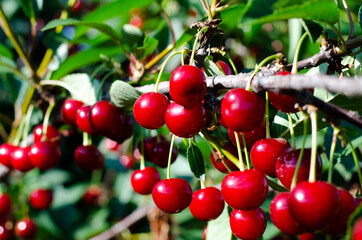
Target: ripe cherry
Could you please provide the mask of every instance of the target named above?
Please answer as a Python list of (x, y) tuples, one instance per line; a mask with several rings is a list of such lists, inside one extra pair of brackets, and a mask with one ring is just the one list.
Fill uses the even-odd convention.
[(268, 192), (268, 184), (267, 180), (265, 176), (260, 170), (254, 169), (247, 169), (249, 170), (231, 172), (225, 176), (222, 182), (221, 187), (222, 194), (224, 199), (229, 206), (235, 209), (244, 210), (249, 210), (257, 208), (264, 202), (267, 196)]
[(17, 237), (28, 239), (31, 239), (35, 237), (37, 232), (37, 227), (33, 220), (32, 220), (29, 218), (25, 218), (16, 222), (15, 227), (15, 233)]
[(14, 234), (12, 230), (13, 229), (9, 229), (6, 224), (2, 224), (1, 226), (0, 224), (0, 239), (3, 240), (13, 240), (14, 238)]
[(34, 166), (31, 162), (28, 156), (29, 150), (30, 152), (30, 147), (21, 147), (17, 146), (11, 153), (10, 156), (11, 160), (11, 164), (13, 168), (19, 171), (23, 172), (27, 172), (34, 168)]
[(208, 188), (201, 189), (194, 192), (192, 196), (192, 200), (189, 208), (193, 216), (197, 219), (206, 222), (210, 220), (215, 219), (220, 216), (224, 208), (224, 201), (220, 190), (214, 187), (206, 187)]
[(304, 232), (303, 228), (293, 219), (290, 213), (289, 208), (288, 202), (289, 196), (289, 192), (283, 192), (278, 194), (278, 195), (274, 197), (270, 205), (270, 216), (273, 223), (280, 231), (286, 234), (295, 235), (296, 235), (300, 234)]
[(172, 74), (169, 82), (170, 86), (170, 95), (173, 101), (187, 108), (192, 108), (196, 105), (200, 105), (206, 93), (206, 80), (205, 76), (200, 69), (194, 66), (188, 65), (183, 65), (174, 70)]
[[(223, 160), (223, 161), (217, 161), (217, 159), (215, 159), (214, 154), (210, 153), (210, 158), (213, 165), (217, 170), (223, 173), (229, 173), (228, 169), (225, 166), (223, 162), (224, 161), (225, 161), (230, 170), (234, 171), (238, 171), (239, 169), (237, 166), (228, 159), (225, 157)], [(238, 155), (237, 150), (233, 144), (229, 143), (223, 146), (224, 149), (236, 156)], [(220, 156), (219, 152), (215, 149), (213, 150), (218, 158), (220, 158)]]
[(157, 207), (161, 210), (167, 213), (171, 214), (180, 212), (189, 206), (192, 200), (192, 190), (189, 184), (186, 180), (179, 178), (173, 178), (171, 179), (165, 179), (158, 182), (153, 188), (152, 193), (152, 197)]
[(61, 139), (61, 135), (58, 130), (58, 129), (53, 126), (49, 125), (47, 127), (46, 139), (43, 139), (43, 124), (40, 124), (35, 127), (33, 131), (34, 139), (34, 143), (40, 142), (43, 141), (48, 141), (56, 143), (58, 145), (60, 145)]
[(241, 132), (246, 132), (254, 130), (256, 128), (263, 122), (265, 113), (265, 104), (262, 98), (257, 95), (256, 93), (239, 88), (235, 88), (227, 92), (223, 98), (221, 104), (221, 109), (222, 119), (225, 125), (230, 129), (234, 131)]
[[(244, 134), (244, 136), (246, 144), (247, 149), (250, 150), (257, 140), (264, 139), (266, 135), (265, 124), (263, 123), (253, 130), (248, 132), (238, 132), (238, 135), (241, 147), (244, 148), (244, 146), (242, 138), (242, 134)], [(229, 138), (236, 147), (237, 145), (234, 132), (230, 129), (228, 129), (228, 132)]]
[[(294, 113), (298, 111), (299, 110), (295, 107), (296, 105), (296, 101), (294, 97), (292, 96), (287, 95), (283, 94), (278, 94), (273, 92), (269, 92), (269, 99), (271, 104), (278, 110), (282, 112), (289, 113)], [(276, 74), (277, 75), (288, 75), (292, 73), (284, 71)]]
[(264, 212), (261, 208), (257, 208), (249, 211), (243, 210), (236, 210), (238, 209), (233, 210), (230, 216), (230, 226), (233, 233), (236, 237), (245, 240), (255, 240), (260, 238), (263, 234), (266, 228), (267, 222), (266, 216)]
[(136, 170), (132, 173), (131, 178), (131, 184), (135, 192), (140, 193), (138, 194), (146, 195), (152, 193), (152, 190), (155, 184), (160, 181), (160, 175), (158, 171), (153, 167), (147, 167), (144, 169)]
[(336, 217), (332, 224), (327, 227), (324, 231), (326, 233), (330, 235), (339, 235), (345, 233), (347, 229), (347, 222), (349, 218), (349, 216), (353, 213), (357, 206), (357, 202), (353, 196), (347, 191), (343, 189), (339, 189), (338, 191), (340, 195), (341, 199), (341, 207), (339, 213)]
[(250, 155), (252, 163), (255, 168), (261, 170), (265, 174), (271, 177), (277, 177), (276, 170), (276, 162), (278, 157), (283, 153), (290, 149), (290, 145), (286, 139), (280, 138), (274, 139), (270, 138), (268, 139), (262, 139), (257, 141), (253, 146), (251, 150)]
[(61, 155), (60, 150), (58, 145), (52, 142), (45, 141), (43, 142), (34, 143), (34, 144), (30, 149), (28, 155), (30, 162), (36, 167), (42, 170), (47, 170), (56, 166), (60, 159)]
[(350, 239), (355, 240), (361, 240), (362, 238), (362, 218), (360, 218), (353, 224), (352, 233), (352, 238)]
[(91, 106), (87, 105), (83, 105), (77, 110), (76, 115), (76, 124), (80, 129), (82, 131), (92, 135), (95, 135), (96, 133), (92, 127), (90, 123), (89, 117), (89, 113), (91, 108)]
[(62, 106), (62, 110), (61, 110), (63, 122), (71, 126), (75, 127), (77, 126), (76, 122), (76, 118), (77, 110), (81, 107), (82, 107), (84, 103), (78, 100), (72, 99), (66, 99)]
[(3, 216), (6, 217), (11, 211), (12, 204), (12, 200), (11, 200), (10, 196), (4, 193), (0, 194), (0, 216), (3, 217)]
[(340, 211), (341, 203), (341, 198), (337, 189), (332, 185), (328, 183), (319, 181), (313, 182), (304, 181), (300, 183), (290, 192), (290, 196), (288, 201), (290, 212), (295, 221), (301, 225), (305, 229), (309, 232), (313, 232), (327, 226), (333, 222)]
[(317, 240), (314, 234), (312, 233), (305, 233), (298, 235), (298, 240)]
[(111, 135), (108, 135), (109, 138), (121, 144), (122, 143), (133, 135), (133, 131), (134, 127), (133, 119), (128, 115), (126, 115), (124, 121), (123, 126), (117, 130), (118, 131)]
[(82, 199), (84, 203), (90, 206), (94, 206), (98, 205), (99, 200), (103, 190), (101, 186), (95, 185), (90, 185), (92, 186), (88, 186), (84, 194), (83, 195)]
[(44, 210), (49, 208), (52, 202), (53, 198), (53, 191), (50, 189), (36, 189), (31, 192), (29, 200), (30, 200), (30, 203), (33, 207), (34, 208), (38, 210)]
[(92, 171), (100, 168), (103, 167), (104, 162), (104, 158), (102, 153), (93, 145), (84, 146), (82, 145), (77, 147), (74, 154), (74, 158), (78, 167), (85, 171)]
[(177, 136), (184, 138), (188, 138), (192, 137), (198, 133), (204, 127), (205, 123), (205, 111), (202, 105), (200, 104), (195, 105), (192, 109), (187, 109), (181, 105), (180, 105), (173, 101), (168, 107), (166, 111), (165, 118), (166, 124), (168, 128), (171, 132)]
[(161, 127), (165, 124), (165, 113), (167, 108), (170, 103), (169, 99), (163, 94), (154, 92), (148, 92), (150, 93), (145, 93), (140, 96), (136, 101), (134, 105), (133, 112), (135, 119), (139, 125), (145, 128), (150, 129), (157, 129)]
[(218, 68), (221, 70), (220, 67), (221, 67), (223, 72), (224, 72), (225, 75), (232, 75), (233, 73), (233, 72), (228, 64), (223, 61), (219, 60), (217, 63)]
[(11, 168), (11, 160), (10, 155), (13, 150), (14, 150), (15, 146), (11, 144), (7, 143), (3, 143), (0, 147), (0, 163), (6, 167), (9, 168)]
[[(295, 149), (297, 150), (292, 150), (288, 152), (282, 153), (277, 160), (276, 165), (276, 172), (277, 176), (280, 181), (286, 188), (290, 189), (295, 170), (300, 153), (300, 149)], [(311, 149), (304, 149), (302, 160), (300, 167), (298, 172), (297, 183), (308, 179), (310, 169)], [(318, 154), (317, 157), (316, 178), (319, 179), (321, 175), (322, 171), (322, 162)]]
[[(146, 138), (144, 141), (144, 154), (145, 160), (153, 163), (159, 167), (164, 168), (166, 168), (168, 164), (168, 155), (170, 148), (170, 143), (167, 139), (160, 135), (159, 139), (156, 137)], [(176, 160), (178, 153), (177, 148), (174, 144), (172, 152), (171, 164), (172, 163)]]

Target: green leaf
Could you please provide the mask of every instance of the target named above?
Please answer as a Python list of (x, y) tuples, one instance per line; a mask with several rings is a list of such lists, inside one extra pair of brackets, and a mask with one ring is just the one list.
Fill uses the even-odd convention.
[(203, 157), (201, 151), (194, 143), (190, 142), (189, 146), (188, 146), (186, 154), (191, 170), (192, 171), (196, 178), (200, 178), (201, 175), (205, 174), (205, 169)]
[(213, 63), (210, 59), (206, 58), (204, 61), (204, 71), (207, 76), (220, 76), (225, 75), (214, 62)]
[(2, 44), (0, 44), (0, 54), (1, 56), (5, 56), (6, 58), (13, 59), (13, 55), (12, 53), (7, 47)]
[(134, 53), (138, 59), (143, 59), (145, 58), (154, 52), (158, 45), (158, 40), (155, 39), (147, 35), (146, 36), (144, 39), (143, 46), (136, 48)]
[(247, 11), (249, 5), (243, 4), (237, 4), (233, 5), (220, 12), (221, 14), (220, 18), (222, 19), (220, 26), (221, 29), (231, 30), (235, 29), (240, 21)]
[(96, 234), (101, 232), (105, 230), (109, 227), (109, 224), (107, 220), (110, 214), (110, 209), (106, 208), (102, 208), (94, 212), (91, 216), (89, 220), (88, 218), (81, 227), (77, 228), (74, 232), (74, 239), (89, 239)]
[(232, 238), (232, 234), (229, 221), (228, 205), (226, 203), (223, 211), (221, 215), (216, 219), (208, 222), (207, 229), (207, 235), (206, 240), (229, 240)]
[[(240, 25), (242, 26), (246, 26), (254, 24), (259, 24), (263, 23), (289, 19), (292, 18), (300, 18), (310, 20), (318, 21), (326, 23), (330, 23), (332, 24), (338, 21), (339, 17), (338, 9), (333, 1), (328, 1), (322, 0), (324, 1), (315, 1), (309, 2), (299, 5), (295, 5), (275, 10), (271, 15), (264, 16), (260, 18), (245, 22)], [(323, 9), (323, 11), (320, 10)]]
[(131, 49), (133, 50), (135, 47), (140, 46), (144, 38), (144, 33), (138, 28), (130, 24), (125, 24), (122, 28), (121, 32), (122, 38), (122, 43), (127, 45)]
[(53, 208), (61, 208), (65, 206), (70, 204), (74, 204), (81, 199), (88, 185), (88, 183), (81, 183), (79, 184), (75, 184), (68, 188), (66, 188), (63, 186), (58, 186), (54, 191), (54, 199), (52, 205)]
[(117, 107), (124, 108), (132, 107), (137, 98), (143, 94), (139, 91), (129, 84), (125, 82), (120, 80), (115, 80), (111, 86), (110, 91), (111, 100)]
[(191, 28), (187, 29), (177, 41), (176, 40), (175, 46), (174, 48), (176, 49), (180, 47), (185, 43), (189, 42), (190, 41), (194, 38), (196, 33), (197, 33), (197, 30), (195, 29), (189, 29)]
[(361, 29), (362, 27), (362, 5), (361, 5), (358, 12), (358, 19)]

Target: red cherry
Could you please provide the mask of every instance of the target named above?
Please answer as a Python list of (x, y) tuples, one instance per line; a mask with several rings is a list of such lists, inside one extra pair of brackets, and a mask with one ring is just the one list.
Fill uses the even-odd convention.
[(61, 155), (59, 147), (57, 144), (50, 142), (38, 142), (31, 146), (28, 156), (31, 163), (36, 167), (42, 170), (47, 170), (56, 166), (60, 159)]
[(81, 106), (77, 111), (76, 116), (76, 124), (79, 128), (82, 131), (92, 135), (95, 135), (96, 133), (93, 129), (90, 123), (89, 118), (89, 114), (91, 107), (92, 106), (87, 105), (83, 105), (85, 106)]
[(253, 130), (259, 126), (263, 122), (265, 113), (265, 104), (262, 98), (257, 95), (256, 93), (239, 88), (235, 88), (227, 92), (223, 98), (221, 104), (221, 112), (223, 121), (226, 126), (230, 129), (234, 131), (241, 132), (247, 132)]
[(4, 193), (0, 194), (0, 216), (3, 217), (3, 216), (6, 217), (11, 211), (12, 204), (12, 200), (11, 200), (10, 196)]
[[(242, 138), (242, 134), (244, 134), (244, 136), (246, 144), (248, 150), (250, 150), (257, 140), (264, 139), (266, 136), (265, 124), (263, 123), (253, 130), (248, 132), (238, 132), (238, 135), (240, 143), (242, 148), (244, 148), (244, 146)], [(237, 146), (234, 132), (230, 129), (228, 129), (228, 132), (229, 138), (235, 146)]]
[(107, 136), (110, 139), (120, 144), (124, 142), (126, 139), (130, 138), (133, 134), (133, 121), (131, 117), (127, 115), (126, 114), (124, 121), (123, 126), (119, 127), (116, 132)]
[(265, 200), (267, 196), (268, 192), (268, 184), (267, 180), (265, 176), (260, 170), (254, 169), (250, 169), (248, 170), (231, 172), (225, 176), (222, 182), (221, 187), (222, 194), (224, 199), (229, 206), (235, 209), (244, 210), (249, 210), (254, 209), (260, 206)]
[(135, 163), (135, 159), (133, 155), (127, 154), (125, 154), (120, 156), (119, 160), (123, 167), (127, 170), (132, 169)]
[(157, 207), (161, 210), (167, 213), (171, 214), (180, 212), (189, 206), (192, 200), (192, 190), (189, 184), (186, 180), (179, 178), (173, 178), (171, 179), (165, 179), (158, 182), (153, 188), (152, 193), (152, 197)]
[[(278, 110), (282, 112), (289, 113), (294, 113), (298, 111), (298, 110), (299, 109), (295, 108), (296, 104), (296, 101), (294, 97), (292, 96), (282, 94), (278, 94), (273, 92), (269, 92), (269, 99), (271, 104)], [(288, 75), (292, 73), (284, 71), (276, 74), (277, 75)]]
[(83, 4), (81, 0), (76, 0), (75, 4), (73, 5), (72, 10), (74, 13), (78, 13), (82, 10), (83, 6)]
[(78, 167), (85, 171), (92, 171), (100, 168), (103, 167), (104, 162), (104, 158), (103, 155), (95, 146), (91, 145), (85, 146), (82, 145), (77, 147), (74, 154), (74, 158)]
[(223, 61), (219, 60), (217, 63), (218, 68), (221, 70), (220, 67), (221, 65), (222, 71), (223, 71), (225, 75), (233, 75), (233, 71), (231, 69), (228, 64)]
[[(219, 171), (223, 173), (229, 173), (228, 169), (227, 169), (222, 161), (217, 162), (217, 161), (214, 156), (214, 154), (210, 153), (210, 155), (211, 161), (214, 167)], [(224, 149), (236, 156), (238, 155), (237, 150), (233, 144), (229, 143), (223, 146)], [(228, 159), (226, 158), (224, 158), (224, 160), (229, 168), (233, 171), (238, 171), (239, 169), (237, 166)], [(213, 150), (218, 158), (220, 158), (220, 155), (216, 149)]]
[(350, 239), (355, 240), (361, 240), (362, 238), (362, 218), (359, 218), (353, 225), (352, 232), (352, 236), (351, 234), (352, 238)]
[(50, 206), (52, 202), (53, 198), (53, 191), (49, 189), (36, 189), (32, 191), (30, 195), (30, 203), (35, 209), (40, 210), (48, 209)]
[(137, 170), (134, 171), (131, 176), (131, 183), (134, 190), (136, 192), (140, 194), (145, 195), (152, 193), (152, 190), (155, 184), (160, 181), (160, 175), (158, 171), (153, 167), (146, 167), (145, 169)]
[(205, 111), (202, 105), (199, 104), (190, 109), (187, 109), (181, 105), (180, 105), (173, 101), (168, 107), (166, 111), (165, 118), (166, 124), (168, 128), (171, 132), (177, 136), (184, 138), (188, 138), (192, 137), (198, 133), (204, 127), (205, 123)]
[(230, 226), (232, 231), (235, 236), (241, 239), (246, 240), (255, 240), (260, 238), (263, 234), (266, 228), (267, 222), (266, 216), (264, 212), (261, 208), (257, 208), (249, 211), (243, 210), (233, 210), (230, 216)]
[(293, 219), (290, 213), (289, 208), (288, 202), (289, 196), (289, 192), (283, 192), (278, 194), (278, 195), (274, 197), (270, 205), (270, 216), (273, 223), (280, 231), (286, 234), (295, 235), (300, 234), (304, 232), (303, 228)]
[(32, 220), (28, 218), (24, 218), (16, 222), (15, 227), (15, 233), (17, 237), (28, 239), (31, 239), (35, 237), (37, 232), (37, 227), (33, 220)]
[(288, 201), (290, 212), (295, 221), (308, 231), (311, 232), (324, 228), (334, 221), (340, 210), (341, 204), (341, 198), (337, 189), (332, 185), (328, 183), (319, 181), (313, 182), (304, 181), (300, 183), (292, 190)]
[(0, 163), (6, 167), (9, 168), (11, 168), (11, 160), (10, 155), (13, 150), (14, 150), (15, 146), (11, 144), (7, 143), (3, 143), (0, 147)]
[(315, 235), (312, 233), (306, 233), (298, 235), (298, 239), (301, 240), (316, 240)]
[[(296, 149), (288, 152), (282, 153), (277, 160), (276, 165), (276, 172), (277, 176), (280, 181), (286, 188), (290, 189), (295, 170), (300, 153), (300, 149)], [(302, 160), (300, 167), (298, 172), (297, 183), (306, 180), (308, 180), (309, 176), (310, 167), (311, 149), (304, 149)], [(317, 157), (316, 178), (319, 179), (321, 175), (322, 171), (322, 162), (318, 154)]]
[(47, 128), (46, 139), (42, 139), (43, 137), (43, 124), (39, 124), (41, 125), (36, 126), (33, 131), (34, 139), (34, 143), (40, 142), (43, 141), (48, 141), (56, 143), (58, 145), (60, 145), (61, 139), (61, 135), (58, 130), (58, 129), (50, 125), (49, 124)]
[(148, 92), (150, 93), (145, 93), (140, 96), (136, 101), (134, 105), (133, 112), (135, 119), (139, 125), (145, 128), (150, 129), (157, 129), (161, 127), (165, 124), (165, 113), (167, 108), (170, 103), (169, 99), (163, 94), (154, 92)]
[(14, 239), (14, 235), (12, 230), (7, 228), (5, 224), (1, 224), (3, 225), (0, 225), (0, 240), (12, 240)]
[(92, 206), (96, 206), (98, 203), (98, 202), (103, 190), (102, 189), (100, 186), (96, 185), (92, 185), (88, 187), (87, 188), (84, 194), (82, 199), (85, 204)]
[(111, 138), (113, 140), (114, 137), (117, 136), (123, 127), (124, 120), (124, 116), (121, 110), (114, 105), (108, 102), (103, 100), (98, 102), (91, 107), (89, 115), (90, 122), (92, 127), (94, 131), (101, 135)]
[(197, 219), (206, 222), (210, 220), (215, 219), (220, 216), (223, 211), (224, 207), (224, 201), (220, 190), (214, 187), (206, 187), (208, 188), (201, 189), (194, 192), (192, 196), (192, 200), (189, 208), (193, 216)]
[(339, 189), (338, 191), (340, 195), (341, 199), (341, 207), (339, 213), (336, 217), (332, 224), (327, 227), (324, 231), (326, 233), (330, 235), (339, 235), (345, 233), (347, 229), (347, 222), (349, 218), (349, 216), (353, 213), (357, 206), (357, 202), (353, 196), (347, 191), (343, 189)]
[[(157, 137), (147, 138), (144, 141), (144, 154), (145, 160), (153, 163), (159, 167), (164, 168), (166, 168), (168, 164), (168, 158), (170, 147), (170, 143), (167, 139), (162, 136), (157, 139)], [(178, 153), (176, 146), (175, 145), (173, 146), (171, 162), (172, 163), (176, 160)]]
[(273, 139), (262, 139), (257, 141), (253, 146), (250, 153), (250, 156), (253, 166), (257, 169), (261, 170), (265, 174), (271, 177), (277, 177), (276, 170), (276, 163), (277, 159), (282, 153), (286, 152), (290, 149), (290, 145), (287, 140), (281, 138)]
[(206, 93), (206, 80), (205, 76), (200, 69), (194, 66), (187, 65), (183, 65), (174, 70), (169, 81), (170, 95), (173, 101), (187, 108), (192, 108), (196, 105), (199, 105), (203, 99)]
[(11, 152), (10, 156), (11, 160), (11, 164), (13, 168), (19, 171), (23, 172), (27, 172), (34, 168), (34, 166), (30, 161), (28, 154), (30, 150), (30, 147), (15, 147), (13, 151)]
[(62, 106), (62, 110), (61, 110), (63, 122), (74, 127), (78, 126), (77, 125), (76, 122), (76, 118), (77, 110), (81, 107), (82, 107), (84, 103), (80, 101), (73, 99), (66, 99)]

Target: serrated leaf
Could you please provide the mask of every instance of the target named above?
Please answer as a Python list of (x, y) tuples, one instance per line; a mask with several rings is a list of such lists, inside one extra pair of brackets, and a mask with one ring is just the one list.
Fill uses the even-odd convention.
[(220, 76), (225, 75), (219, 68), (216, 64), (207, 58), (204, 61), (204, 71), (207, 76)]
[(111, 86), (110, 91), (111, 100), (117, 107), (124, 108), (132, 107), (137, 98), (143, 94), (139, 91), (129, 84), (125, 82), (120, 80), (115, 80)]
[(203, 157), (201, 151), (195, 144), (191, 142), (188, 147), (187, 150), (186, 154), (189, 164), (191, 170), (195, 176), (196, 178), (200, 178), (204, 173), (205, 175), (205, 167)]
[[(316, 21), (334, 24), (337, 20), (338, 22), (339, 16), (338, 9), (333, 1), (313, 1), (309, 2), (299, 5), (295, 5), (275, 10), (272, 14), (256, 19), (242, 23), (241, 26), (246, 26), (254, 24), (259, 24), (263, 23), (289, 19), (294, 18), (299, 18)], [(323, 11), (320, 10), (323, 9)]]
[(143, 59), (145, 58), (154, 52), (158, 45), (158, 40), (146, 35), (146, 36), (144, 39), (143, 46), (136, 48), (134, 53), (138, 59)]
[(79, 73), (75, 73), (77, 74), (72, 74), (68, 75), (62, 79), (62, 81), (68, 84), (73, 90), (71, 94), (74, 99), (82, 100), (81, 101), (89, 105), (92, 105), (97, 102), (97, 98), (96, 95), (100, 86), (100, 84), (98, 80), (94, 79), (90, 79), (88, 75), (87, 74)]
[(216, 219), (208, 222), (207, 229), (207, 233), (206, 240), (229, 240), (233, 237), (231, 230), (229, 220), (228, 206), (226, 203), (223, 211), (221, 215)]

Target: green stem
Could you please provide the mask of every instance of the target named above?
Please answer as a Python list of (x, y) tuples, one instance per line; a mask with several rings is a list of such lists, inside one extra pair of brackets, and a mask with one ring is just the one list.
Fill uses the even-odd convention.
[(292, 117), (290, 113), (286, 114), (288, 115), (289, 125), (289, 129), (291, 137), (291, 145), (292, 149), (295, 149), (296, 147), (295, 139), (295, 135), (293, 121)]
[(200, 178), (201, 189), (205, 189), (206, 188), (205, 181), (204, 181)]
[(25, 120), (25, 116), (23, 116), (20, 123), (18, 129), (17, 127), (17, 131), (15, 137), (13, 141), (13, 145), (18, 146), (20, 142), (22, 134), (24, 128)]
[(90, 80), (92, 81), (95, 77), (97, 74), (98, 73), (104, 68), (106, 64), (104, 63), (101, 64), (97, 67), (96, 68), (92, 73), (90, 76)]
[(166, 65), (170, 60), (172, 57), (178, 54), (182, 54), (183, 50), (179, 50), (181, 51), (177, 51), (171, 54), (166, 59), (162, 65), (161, 69), (159, 73), (158, 77), (156, 81), (154, 92), (158, 93), (158, 89), (162, 74), (164, 70)]
[(266, 65), (265, 64), (271, 60), (276, 59), (280, 60), (281, 58), (280, 54), (276, 54), (269, 56), (263, 60), (262, 61), (261, 63), (257, 65), (255, 69), (249, 79), (245, 89), (249, 91), (250, 91), (251, 88), (251, 84), (252, 80), (257, 73), (258, 73), (262, 66)]
[(289, 190), (275, 182), (273, 180), (267, 179), (268, 181), (269, 187), (270, 187), (275, 190), (279, 192), (288, 192)]
[(230, 55), (227, 53), (225, 57), (227, 58), (232, 67), (235, 74), (236, 76), (238, 73), (237, 69)]
[(34, 107), (34, 106), (35, 105), (31, 104), (28, 109), (27, 113), (25, 117), (25, 120), (23, 132), (23, 140), (24, 146), (27, 146), (28, 142), (27, 139), (29, 130), (30, 120)]
[(315, 182), (316, 180), (316, 175), (317, 155), (317, 130), (318, 132), (317, 125), (317, 109), (313, 107), (310, 107), (310, 114), (312, 129), (312, 140), (311, 159), (309, 177), (309, 182)]
[(89, 142), (88, 133), (84, 132), (83, 133), (83, 144), (82, 142), (83, 146), (87, 146), (90, 145)]
[(308, 119), (309, 118), (305, 117), (303, 123), (304, 123), (303, 134), (303, 138), (301, 150), (300, 150), (297, 163), (293, 177), (290, 189), (292, 189), (296, 186), (298, 174), (300, 167), (304, 151), (304, 148), (307, 135)]
[(246, 144), (246, 142), (244, 134), (241, 134), (244, 147), (244, 153), (246, 158), (247, 168), (250, 169), (250, 163), (249, 156)]
[(175, 136), (173, 133), (172, 136), (170, 146), (168, 161), (167, 172), (167, 179), (170, 179), (171, 168), (172, 152), (174, 144)]
[(362, 176), (361, 169), (359, 163), (358, 157), (354, 147), (352, 143), (348, 137), (347, 135), (343, 134), (349, 145), (350, 146), (353, 158), (356, 168), (357, 174), (359, 179), (360, 189), (362, 189)]
[(336, 145), (338, 138), (338, 137), (340, 130), (338, 128), (334, 127), (332, 142), (331, 141), (330, 158), (329, 156), (330, 163), (328, 175), (328, 182), (331, 183), (332, 183), (332, 179), (334, 163), (334, 156)]
[(296, 74), (298, 70), (297, 65), (299, 53), (304, 39), (305, 39), (308, 34), (309, 33), (305, 32), (300, 39), (298, 43), (296, 51), (294, 56), (293, 65), (291, 72), (292, 74)]
[(203, 28), (197, 33), (194, 43), (191, 56), (190, 59), (189, 65), (192, 65), (193, 63), (196, 50), (197, 43), (202, 32), (203, 32), (208, 29), (205, 27)]
[(235, 130), (234, 133), (237, 145), (237, 148), (239, 160), (239, 167), (241, 171), (245, 171), (245, 166), (243, 160), (242, 154), (241, 151), (241, 147), (239, 137), (237, 132)]
[(266, 138), (271, 138), (270, 130), (269, 111), (269, 95), (267, 90), (265, 93), (266, 106), (265, 108), (265, 112), (266, 128)]
[(55, 102), (53, 98), (49, 103), (49, 105), (46, 111), (43, 122), (42, 135), (42, 139), (43, 141), (48, 140), (46, 136), (47, 132), (47, 130), (49, 122), (50, 115), (55, 105)]

